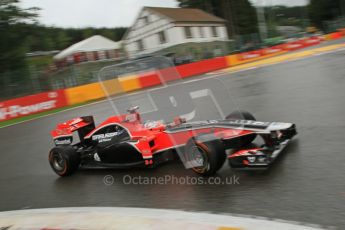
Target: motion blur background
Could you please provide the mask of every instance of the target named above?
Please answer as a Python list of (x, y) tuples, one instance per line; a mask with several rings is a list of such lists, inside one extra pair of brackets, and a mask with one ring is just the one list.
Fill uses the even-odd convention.
[[(0, 101), (42, 92), (72, 87), (97, 81), (97, 71), (103, 66), (147, 55), (164, 55), (172, 59), (177, 65), (264, 48), (274, 46), (302, 38), (313, 36), (320, 36), (334, 32), (345, 27), (345, 0), (326, 1), (322, 0), (299, 1), (267, 0), (229, 0), (213, 1), (201, 0), (157, 1), (153, 0), (113, 2), (105, 1), (90, 1), (90, 5), (80, 1), (74, 1), (73, 5), (69, 1), (1, 0), (0, 5)], [(145, 6), (196, 8), (223, 19), (226, 34), (211, 28), (211, 35), (207, 37), (207, 24), (199, 31), (191, 26), (184, 31), (185, 37), (174, 43), (169, 43), (170, 38), (165, 33), (163, 28), (157, 47), (153, 48), (140, 41), (136, 41), (137, 50), (129, 45), (128, 33), (137, 25), (139, 17)], [(102, 49), (96, 50), (97, 46), (88, 50), (85, 44), (77, 44), (77, 48), (58, 55), (61, 51), (85, 39), (95, 39), (94, 35), (102, 35), (91, 42), (106, 43), (112, 47), (107, 50)], [(80, 53), (80, 47), (87, 49), (84, 53)], [(176, 18), (177, 26), (181, 26)]]
[[(115, 0), (0, 0), (0, 184), (0, 211), (38, 208), (96, 206), (161, 208), (191, 210), (221, 213), (233, 213), (312, 223), (344, 229), (345, 197), (344, 153), (345, 107), (344, 99), (345, 70), (345, 0)], [(117, 180), (126, 175), (152, 177), (170, 175), (181, 177), (195, 175), (178, 164), (168, 164), (153, 170), (130, 169), (126, 170), (81, 170), (71, 177), (60, 178), (51, 170), (47, 160), (48, 151), (54, 146), (49, 134), (57, 124), (75, 117), (93, 115), (97, 124), (113, 115), (97, 74), (102, 67), (125, 62), (144, 64), (143, 57), (162, 54), (171, 60), (182, 79), (182, 83), (191, 90), (209, 89), (208, 81), (217, 80), (230, 90), (240, 108), (252, 112), (258, 120), (290, 122), (297, 125), (298, 135), (288, 146), (283, 156), (267, 171), (256, 174), (235, 171), (225, 164), (217, 176), (224, 178), (236, 175), (240, 177), (240, 185), (228, 186), (148, 185), (144, 186), (126, 185), (117, 181), (111, 186), (104, 186), (104, 175), (113, 175)], [(127, 94), (128, 99), (141, 106), (141, 111), (148, 111), (148, 103), (130, 92), (162, 85), (160, 75), (149, 66), (122, 64), (118, 71), (111, 72), (111, 83), (116, 83), (112, 96)], [(212, 109), (201, 108), (198, 112), (216, 116)], [(196, 102), (202, 104), (210, 102), (199, 97)], [(175, 93), (183, 93), (182, 86)]]

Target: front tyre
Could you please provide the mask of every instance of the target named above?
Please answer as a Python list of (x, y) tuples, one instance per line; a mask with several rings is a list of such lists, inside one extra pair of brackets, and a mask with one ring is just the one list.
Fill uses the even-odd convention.
[[(247, 120), (256, 121), (256, 118), (250, 113), (246, 111), (238, 110), (233, 112), (226, 117), (226, 120)], [(244, 136), (239, 139), (239, 143), (235, 144), (238, 145), (235, 147), (243, 147), (249, 145), (253, 142), (257, 135), (254, 133), (249, 135)]]
[(209, 176), (213, 175), (222, 167), (224, 163), (226, 158), (226, 153), (222, 141), (218, 139), (211, 140), (207, 141), (203, 141), (202, 138), (193, 138), (188, 141), (185, 149), (186, 159), (192, 160), (196, 162), (198, 166), (191, 169), (198, 174), (204, 176)]
[(71, 175), (72, 174), (79, 168), (80, 162), (80, 156), (72, 146), (57, 146), (59, 147), (54, 147), (49, 153), (49, 161), (50, 165), (55, 173), (62, 177)]
[(226, 120), (251, 120), (256, 121), (256, 119), (253, 114), (250, 113), (246, 111), (242, 110), (239, 110), (235, 111), (230, 114), (226, 117)]

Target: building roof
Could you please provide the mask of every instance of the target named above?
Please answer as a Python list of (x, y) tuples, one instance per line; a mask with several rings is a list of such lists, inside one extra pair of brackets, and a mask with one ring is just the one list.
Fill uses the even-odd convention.
[(76, 53), (83, 52), (101, 51), (105, 50), (109, 50), (120, 49), (121, 46), (119, 42), (115, 42), (109, 39), (99, 35), (96, 35), (91, 37), (77, 43), (76, 43), (62, 51), (56, 55), (54, 57), (55, 60), (63, 59), (67, 57)]
[(145, 8), (155, 12), (171, 19), (172, 21), (177, 22), (208, 22), (219, 23), (223, 23), (226, 21), (225, 20), (203, 11), (199, 9), (185, 8), (174, 8), (152, 7), (145, 7)]

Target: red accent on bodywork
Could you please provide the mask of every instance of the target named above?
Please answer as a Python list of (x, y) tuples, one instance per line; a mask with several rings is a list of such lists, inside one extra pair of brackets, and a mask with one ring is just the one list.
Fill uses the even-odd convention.
[(261, 150), (263, 149), (261, 148), (254, 148), (250, 149), (240, 150), (228, 156), (228, 158), (232, 158), (236, 157), (241, 156), (249, 152), (251, 152), (251, 154), (255, 155), (256, 151)]
[(63, 123), (57, 125), (56, 129), (51, 132), (51, 134), (54, 139), (59, 137), (61, 136), (72, 135), (73, 132), (79, 129), (91, 124), (91, 122), (87, 122), (85, 121), (81, 118), (77, 118), (73, 119)]
[[(193, 128), (169, 131), (165, 124), (157, 122), (154, 128), (146, 128), (141, 122), (140, 117), (137, 113), (133, 113), (135, 119), (128, 119), (128, 114), (111, 117), (102, 123), (83, 138), (91, 138), (94, 133), (103, 128), (110, 125), (120, 125), (128, 131), (133, 144), (132, 144), (142, 155), (144, 159), (150, 159), (155, 153), (183, 146), (192, 138), (202, 134), (213, 134), (209, 137), (222, 140), (234, 138), (240, 136), (248, 135), (254, 132), (247, 130), (234, 129), (225, 127), (217, 127), (217, 124), (209, 124), (209, 127)], [(77, 118), (58, 125), (56, 130), (52, 132), (53, 138), (66, 135), (71, 135), (73, 131), (77, 130), (90, 124), (81, 118)], [(149, 160), (148, 164), (150, 164)]]
[[(140, 121), (130, 122), (126, 122), (126, 115), (119, 115), (108, 119), (96, 128), (95, 130), (98, 130), (108, 125), (115, 123), (122, 126), (128, 131), (130, 135), (132, 140), (137, 140), (138, 142), (134, 144), (137, 149), (147, 158), (151, 157), (154, 153), (169, 149), (174, 148), (185, 145), (190, 138), (197, 136), (201, 134), (213, 134), (216, 138), (221, 139), (228, 139), (233, 138), (238, 136), (247, 135), (252, 133), (252, 131), (234, 129), (222, 127), (208, 127), (204, 128), (187, 130), (185, 129), (171, 133), (166, 130), (166, 125), (162, 124), (158, 122), (154, 128), (147, 129)], [(87, 135), (87, 137), (91, 137), (91, 135), (96, 131), (94, 131)], [(149, 146), (151, 141), (153, 141), (153, 145)]]

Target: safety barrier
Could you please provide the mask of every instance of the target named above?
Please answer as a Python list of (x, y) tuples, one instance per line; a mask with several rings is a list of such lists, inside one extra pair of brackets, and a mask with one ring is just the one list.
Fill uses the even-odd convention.
[(138, 80), (141, 87), (139, 88), (145, 88), (160, 85), (164, 82), (168, 82), (180, 79), (181, 78), (185, 78), (202, 74), (212, 71), (228, 67), (225, 57), (220, 57), (218, 58), (210, 59), (178, 66), (176, 67), (171, 67), (148, 72), (139, 74), (138, 76)]
[(260, 60), (271, 57), (275, 56), (291, 51), (293, 51), (310, 46), (319, 44), (322, 40), (321, 38), (317, 37), (309, 37), (311, 38), (297, 40), (283, 44), (258, 50), (247, 52), (232, 55), (226, 56), (227, 65), (230, 66), (234, 66)]
[(325, 35), (325, 40), (336, 40), (342, 38), (344, 36), (342, 31), (338, 32), (336, 32), (329, 34)]
[(105, 94), (100, 84), (98, 83), (91, 83), (93, 84), (89, 84), (76, 87), (70, 88), (65, 89), (65, 94), (69, 105), (73, 105), (89, 101), (94, 100), (100, 99), (105, 97)]
[(250, 62), (256, 61), (267, 58), (279, 55), (284, 53), (288, 51), (282, 47), (284, 46), (280, 45), (277, 45), (279, 46), (275, 46), (266, 48), (259, 50), (242, 53), (233, 55), (226, 56), (226, 59), (228, 67), (233, 66), (234, 66)]
[[(104, 98), (108, 95), (116, 95), (154, 86), (160, 85), (164, 82), (168, 82), (202, 74), (212, 71), (259, 60), (275, 56), (288, 52), (319, 44), (323, 40), (333, 40), (341, 38), (345, 36), (345, 28), (337, 32), (326, 35), (324, 38), (318, 37), (312, 37), (298, 40), (279, 45), (258, 50), (220, 57), (182, 65), (175, 67), (166, 68), (153, 71), (140, 73), (133, 75), (121, 76), (115, 79), (104, 81), (100, 83), (94, 83), (71, 88), (33, 95), (3, 102), (0, 103), (0, 121), (2, 121), (61, 107), (78, 104), (90, 101)], [(50, 100), (52, 95), (55, 96), (54, 103)]]
[(345, 28), (342, 28), (338, 30), (341, 34), (343, 36), (345, 36)]
[(138, 75), (129, 75), (131, 76), (126, 76), (120, 77), (118, 78), (121, 86), (123, 90), (123, 92), (130, 92), (141, 88), (140, 81), (138, 79)]
[(138, 79), (140, 84), (141, 88), (146, 88), (155, 86), (160, 85), (162, 81), (161, 82), (161, 77), (160, 77), (158, 72), (156, 71), (149, 71), (151, 72), (144, 73), (140, 75)]
[(4, 101), (0, 103), (0, 121), (3, 121), (21, 117), (34, 114), (39, 113), (53, 109), (64, 107), (68, 105), (65, 95), (64, 90), (58, 90), (32, 95), (28, 96)]
[(177, 70), (182, 78), (203, 74), (212, 71), (228, 67), (228, 65), (225, 57), (220, 57), (218, 58), (211, 59), (209, 60), (205, 60), (188, 64), (177, 66)]

